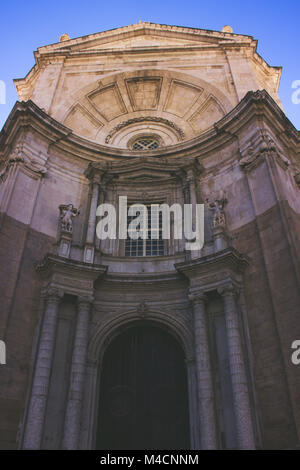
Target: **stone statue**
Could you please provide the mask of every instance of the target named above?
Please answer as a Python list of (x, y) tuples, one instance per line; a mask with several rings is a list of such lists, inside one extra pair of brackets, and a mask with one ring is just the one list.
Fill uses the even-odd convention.
[(78, 209), (74, 208), (73, 204), (69, 204), (67, 205), (60, 205), (59, 208), (60, 212), (61, 230), (72, 234), (73, 230), (72, 218), (77, 216), (80, 213)]
[(214, 228), (219, 227), (225, 227), (226, 223), (225, 212), (225, 206), (227, 202), (227, 199), (223, 196), (225, 195), (222, 191), (218, 199), (215, 199), (215, 201), (209, 204), (210, 209), (214, 210), (213, 222), (213, 226)]

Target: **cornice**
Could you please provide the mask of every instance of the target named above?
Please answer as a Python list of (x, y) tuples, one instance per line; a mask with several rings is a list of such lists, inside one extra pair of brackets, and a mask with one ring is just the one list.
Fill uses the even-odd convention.
[(48, 278), (55, 272), (59, 272), (68, 273), (73, 275), (77, 274), (80, 278), (84, 278), (88, 279), (95, 280), (105, 274), (107, 270), (107, 266), (97, 265), (90, 264), (78, 261), (72, 260), (56, 255), (51, 254), (47, 254), (40, 263), (36, 264), (36, 270), (40, 276), (44, 279)]
[(213, 39), (231, 42), (250, 43), (254, 40), (252, 36), (211, 30), (172, 25), (161, 24), (148, 22), (141, 22), (139, 23), (125, 26), (84, 36), (71, 39), (62, 43), (60, 42), (40, 47), (37, 50), (38, 53), (43, 53), (50, 50), (71, 48), (72, 47), (81, 47), (83, 44), (86, 48), (89, 43), (102, 40), (106, 43), (110, 41), (123, 39), (127, 37), (133, 37), (139, 34), (152, 34), (171, 35), (175, 37), (195, 39), (204, 39), (209, 40)]
[(113, 289), (115, 285), (118, 289), (122, 289), (128, 290), (129, 286), (133, 285), (136, 290), (148, 288), (155, 288), (156, 291), (160, 290), (164, 291), (171, 288), (185, 287), (187, 283), (186, 279), (180, 273), (172, 271), (173, 272), (155, 273), (128, 273), (124, 274), (118, 273), (109, 273), (104, 277), (102, 282)]
[[(224, 49), (233, 50), (243, 48), (247, 48), (252, 50), (256, 60), (263, 68), (275, 71), (277, 67), (270, 66), (257, 52), (257, 41), (252, 36), (225, 32), (177, 26), (159, 24), (147, 22), (143, 22), (136, 24), (122, 27), (72, 39), (40, 47), (34, 53), (36, 64), (24, 78), (16, 78), (14, 82), (18, 90), (25, 86), (30, 86), (30, 81), (34, 80), (42, 67), (48, 63), (59, 62), (64, 62), (66, 59), (99, 57), (108, 55), (157, 54), (163, 54), (178, 52), (181, 54), (213, 49), (223, 51)], [(140, 36), (146, 36), (153, 35), (157, 37), (170, 38), (170, 44), (156, 45), (143, 45), (139, 46), (125, 47), (121, 44), (120, 47), (111, 47), (112, 43)], [(172, 38), (190, 41), (186, 44), (172, 44)], [(99, 45), (99, 49), (95, 48)]]
[[(104, 56), (136, 55), (137, 54), (150, 54), (154, 55), (158, 54), (174, 52), (184, 53), (204, 51), (214, 50), (215, 51), (219, 49), (220, 51), (227, 50), (239, 50), (242, 48), (251, 48), (253, 51), (253, 47), (248, 44), (238, 43), (229, 43), (223, 42), (219, 43), (202, 45), (181, 45), (143, 46), (127, 48), (110, 48), (93, 50), (73, 51), (67, 48), (66, 49), (49, 51), (42, 54), (35, 54), (36, 60), (36, 65), (40, 68), (50, 62), (50, 61), (57, 60), (57, 62), (61, 62), (66, 59), (99, 57)], [(281, 67), (276, 67), (268, 65), (254, 49), (254, 53), (258, 64), (270, 69), (276, 69)], [(18, 84), (29, 79), (29, 74), (24, 79), (20, 78), (14, 79), (14, 83)], [(38, 70), (34, 70), (35, 74)]]
[(250, 262), (249, 257), (240, 253), (236, 250), (231, 247), (217, 253), (206, 256), (186, 262), (178, 263), (174, 265), (177, 271), (183, 274), (189, 278), (199, 274), (205, 274), (208, 272), (219, 272), (223, 269), (228, 269), (236, 273), (241, 274), (245, 271)]
[(38, 107), (34, 102), (30, 101), (16, 103), (0, 134), (0, 155), (4, 155), (5, 147), (10, 145), (21, 128), (31, 129), (47, 140), (49, 145), (58, 148), (73, 157), (95, 162), (101, 159), (110, 161), (127, 160), (135, 159), (141, 157), (176, 159), (182, 157), (199, 158), (224, 146), (228, 142), (246, 125), (252, 120), (259, 118), (267, 120), (270, 126), (273, 126), (275, 134), (279, 136), (288, 146), (296, 146), (295, 153), (300, 153), (300, 133), (288, 119), (266, 90), (253, 92), (248, 92), (238, 105), (219, 121), (212, 128), (193, 139), (181, 142), (175, 145), (157, 149), (142, 154), (138, 151), (133, 151), (126, 149), (120, 149), (107, 146), (91, 141), (73, 133), (73, 131), (57, 121)]
[(140, 172), (147, 174), (151, 174), (152, 178), (156, 175), (161, 179), (172, 179), (175, 181), (185, 181), (190, 171), (194, 174), (200, 174), (203, 170), (203, 169), (198, 160), (192, 159), (187, 156), (186, 158), (178, 158), (174, 161), (163, 158), (158, 159), (147, 155), (135, 158), (135, 159), (127, 161), (120, 160), (116, 162), (90, 162), (85, 172), (85, 176), (92, 181), (100, 183), (108, 180), (115, 179), (122, 181), (122, 178), (130, 176), (137, 180), (139, 174), (140, 178)]

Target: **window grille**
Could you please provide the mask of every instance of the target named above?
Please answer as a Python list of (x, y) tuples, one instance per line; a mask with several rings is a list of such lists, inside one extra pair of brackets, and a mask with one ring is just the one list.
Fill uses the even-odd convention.
[[(162, 237), (162, 214), (158, 210), (158, 204), (153, 204), (153, 207), (151, 211), (151, 203), (146, 205), (147, 211), (143, 211), (143, 207), (141, 204), (141, 212), (137, 211), (135, 215), (131, 216), (128, 215), (127, 238), (125, 241), (125, 256), (133, 257), (154, 256), (164, 256), (164, 241)], [(147, 231), (147, 238), (142, 238), (134, 239), (130, 237), (130, 231), (136, 231), (130, 228), (130, 223), (140, 215), (144, 213), (143, 227), (138, 226), (137, 230), (143, 230)]]
[(148, 150), (155, 149), (159, 147), (159, 142), (157, 138), (150, 136), (144, 136), (146, 137), (141, 137), (135, 140), (132, 146), (132, 149), (135, 150)]

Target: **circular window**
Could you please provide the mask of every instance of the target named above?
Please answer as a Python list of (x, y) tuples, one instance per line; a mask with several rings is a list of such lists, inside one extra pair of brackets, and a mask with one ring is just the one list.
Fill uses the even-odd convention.
[(140, 137), (133, 141), (132, 145), (132, 149), (135, 150), (149, 150), (158, 148), (160, 145), (159, 139), (157, 137), (153, 136), (142, 136), (144, 137)]

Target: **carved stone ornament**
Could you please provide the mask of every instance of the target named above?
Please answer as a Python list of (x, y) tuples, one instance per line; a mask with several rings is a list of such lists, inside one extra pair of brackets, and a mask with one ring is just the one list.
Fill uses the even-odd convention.
[(192, 304), (196, 305), (195, 304), (204, 302), (205, 304), (207, 301), (207, 297), (203, 291), (199, 289), (191, 289), (189, 294), (188, 295), (189, 300)]
[(73, 231), (73, 227), (72, 218), (78, 216), (80, 212), (78, 209), (74, 208), (73, 204), (70, 204), (66, 205), (61, 205), (59, 206), (60, 214), (60, 219), (61, 229), (63, 232), (72, 233)]
[(149, 312), (149, 308), (146, 303), (147, 302), (143, 301), (137, 306), (137, 312), (141, 317), (145, 317)]
[(253, 137), (248, 144), (248, 146), (241, 152), (242, 158), (238, 161), (241, 167), (246, 170), (256, 167), (262, 160), (262, 156), (265, 154), (273, 155), (282, 168), (285, 170), (290, 166), (290, 162), (285, 156), (281, 150), (277, 147), (273, 139), (266, 130), (262, 130), (259, 134)]
[(120, 123), (112, 129), (105, 139), (105, 143), (109, 143), (111, 139), (117, 132), (123, 128), (132, 124), (138, 123), (141, 122), (159, 122), (164, 124), (174, 129), (179, 136), (181, 140), (183, 140), (185, 135), (182, 129), (181, 129), (175, 124), (173, 122), (166, 119), (160, 117), (150, 116), (144, 116), (146, 117), (141, 116), (143, 117), (138, 117), (127, 120)]
[(209, 208), (214, 211), (213, 222), (213, 228), (221, 227), (225, 227), (226, 226), (225, 205), (226, 205), (228, 201), (225, 197), (223, 192), (221, 192), (219, 197), (209, 204)]
[(62, 299), (64, 294), (63, 290), (56, 287), (52, 285), (48, 286), (42, 290), (41, 295), (45, 300), (54, 302), (58, 302)]
[(217, 289), (217, 293), (218, 291), (219, 295), (224, 296), (228, 295), (229, 296), (238, 297), (240, 294), (241, 290), (238, 286), (231, 282), (229, 282), (221, 286)]
[[(9, 167), (15, 163), (20, 163), (26, 168), (33, 172), (42, 176), (47, 173), (47, 169), (44, 163), (43, 163), (37, 159), (33, 158), (25, 153), (23, 143), (17, 144), (10, 157), (6, 160), (6, 165), (3, 171), (0, 175), (0, 180), (4, 182), (8, 173)], [(40, 153), (39, 155), (41, 155), (41, 151)]]

